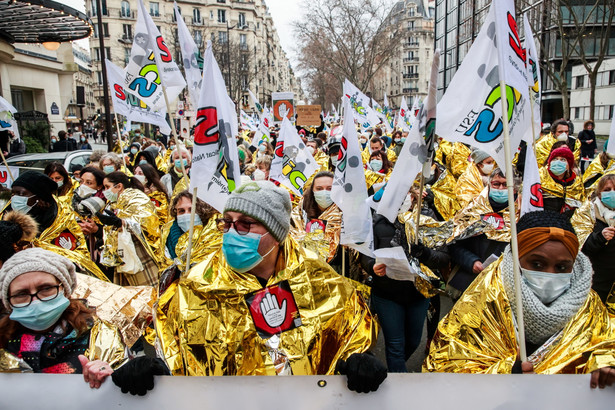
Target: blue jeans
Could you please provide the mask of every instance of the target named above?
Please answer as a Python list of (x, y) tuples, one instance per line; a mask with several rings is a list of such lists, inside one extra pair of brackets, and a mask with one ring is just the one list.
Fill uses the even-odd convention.
[(422, 337), (423, 327), (429, 304), (429, 300), (421, 297), (414, 300), (410, 300), (406, 303), (402, 305), (386, 298), (382, 298), (372, 294), (371, 299), (372, 311), (378, 315), (378, 319), (383, 331), (385, 343), (387, 367), (389, 372), (407, 372), (406, 362), (419, 345)]

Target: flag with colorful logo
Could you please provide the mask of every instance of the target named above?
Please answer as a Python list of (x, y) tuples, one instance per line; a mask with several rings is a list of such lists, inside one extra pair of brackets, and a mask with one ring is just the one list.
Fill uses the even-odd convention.
[(386, 109), (381, 106), (372, 98), (371, 100), (372, 106), (372, 107), (375, 111), (388, 132), (391, 133), (392, 129), (389, 125), (386, 114)]
[(254, 119), (244, 112), (244, 110), (240, 110), (240, 126), (244, 129), (251, 131), (257, 131), (258, 127), (258, 124)]
[(370, 106), (370, 99), (346, 78), (343, 88), (343, 96), (349, 100), (349, 106), (354, 116), (354, 117), (362, 128), (366, 129), (377, 125), (380, 121), (376, 112)]
[(254, 103), (258, 114), (260, 117), (263, 113), (263, 107), (259, 102), (257, 98), (252, 92), (249, 88), (248, 90), (249, 96), (250, 96)]
[(158, 126), (163, 134), (170, 134), (171, 130), (170, 126), (166, 120), (166, 111), (164, 107), (157, 111), (153, 110), (135, 96), (126, 92), (124, 88), (124, 73), (122, 69), (107, 59), (106, 62), (107, 76), (110, 89), (114, 112), (126, 117), (129, 125), (132, 121), (152, 124)]
[(345, 97), (344, 120), (341, 145), (336, 166), (331, 194), (332, 201), (342, 210), (342, 226), (340, 244), (350, 247), (368, 256), (373, 256), (373, 239), (371, 211), (367, 202), (368, 195), (361, 155), (361, 151), (354, 120), (354, 112), (349, 99)]
[(525, 164), (523, 179), (523, 188), (521, 208), (521, 215), (534, 211), (543, 211), (543, 196), (540, 175), (534, 150), (532, 143), (528, 142), (526, 153)]
[(274, 154), (270, 170), (270, 178), (277, 181), (291, 190), (297, 195), (302, 196), (305, 183), (320, 167), (314, 159), (299, 136), (296, 129), (285, 116), (282, 122), (279, 134), (274, 150)]
[(384, 94), (384, 96), (383, 107), (388, 125), (388, 128), (392, 130), (394, 128), (394, 124), (395, 118), (392, 110), (389, 104), (388, 99), (386, 94)]
[(134, 95), (155, 110), (167, 107), (163, 93), (164, 86), (169, 102), (174, 101), (184, 88), (186, 83), (178, 67), (172, 58), (172, 54), (159, 31), (145, 7), (142, 0), (138, 0), (139, 11), (135, 28), (135, 33), (129, 62), (125, 68), (124, 87), (125, 91)]
[(197, 112), (196, 124), (194, 131), (194, 142), (191, 175), (191, 192), (194, 187), (198, 187), (198, 197), (209, 204), (221, 213), (228, 196), (240, 183), (240, 177), (238, 153), (235, 138), (238, 132), (237, 119), (234, 105), (227, 94), (224, 78), (214, 57), (210, 40), (208, 42), (204, 60), (203, 82)]
[(410, 114), (405, 97), (403, 95), (402, 98), (396, 120), (396, 126), (400, 129), (405, 132), (409, 132), (411, 128), (411, 118)]
[[(525, 51), (520, 45), (512, 0), (502, 0), (493, 3), (482, 27), (477, 37), (438, 104), (439, 117), (437, 122), (436, 133), (451, 142), (462, 142), (489, 153), (503, 169), (505, 164), (500, 82), (501, 75), (506, 82), (505, 96), (507, 100), (511, 150), (515, 150), (530, 124), (530, 116), (527, 75), (525, 69)], [(499, 63), (498, 53), (508, 57)], [(523, 68), (524, 75), (520, 74), (519, 67)], [(523, 78), (523, 83), (519, 85), (519, 78)], [(496, 14), (500, 19), (496, 23)], [(496, 26), (499, 34), (496, 35)]]
[(5, 99), (0, 95), (0, 131), (12, 131), (16, 137), (19, 137), (19, 132), (16, 120), (15, 121), (14, 115), (17, 111), (17, 109)]
[(199, 98), (202, 79), (202, 73), (203, 59), (198, 46), (195, 42), (182, 17), (176, 3), (174, 3), (174, 11), (178, 29), (177, 33), (182, 56), (184, 71), (186, 76), (187, 86), (192, 107), (196, 107)]

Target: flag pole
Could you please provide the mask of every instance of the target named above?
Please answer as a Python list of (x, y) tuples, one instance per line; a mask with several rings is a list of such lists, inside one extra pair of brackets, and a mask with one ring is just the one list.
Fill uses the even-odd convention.
[[(422, 169), (419, 178), (419, 191), (418, 195), (416, 213), (415, 228), (415, 232), (414, 245), (417, 245), (419, 241), (419, 229), (420, 219), (422, 204), (422, 195), (424, 187), (424, 177)], [(415, 127), (419, 125), (415, 123)]]
[(192, 244), (193, 240), (194, 224), (196, 208), (197, 200), (198, 200), (197, 195), (197, 191), (198, 187), (195, 186), (193, 190), (191, 210), (190, 221), (189, 236), (187, 248), (185, 271), (186, 275), (188, 272), (190, 267), (191, 257)]
[(120, 149), (124, 166), (125, 167), (127, 167), (125, 154), (122, 139), (122, 134), (119, 125), (118, 115), (117, 112), (114, 112), (115, 121), (118, 137), (118, 142)]
[(508, 194), (508, 202), (510, 221), (511, 241), (511, 245), (513, 265), (513, 271), (516, 305), (516, 317), (518, 328), (519, 348), (521, 361), (527, 361), (527, 353), (526, 349), (522, 299), (519, 260), (519, 254), (517, 237), (516, 216), (516, 206), (514, 198), (514, 187), (512, 161), (512, 156), (510, 144), (510, 140), (508, 116), (508, 105), (505, 81), (500, 77), (500, 97), (501, 102), (504, 140), (506, 179)]

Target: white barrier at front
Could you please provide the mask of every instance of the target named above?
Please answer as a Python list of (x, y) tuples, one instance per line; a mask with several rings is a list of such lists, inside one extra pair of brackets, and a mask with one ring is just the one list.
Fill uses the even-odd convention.
[(347, 389), (344, 376), (229, 377), (156, 377), (154, 390), (143, 397), (122, 394), (109, 378), (98, 390), (91, 390), (80, 375), (0, 374), (0, 409), (6, 410), (31, 408), (36, 409), (115, 409), (146, 410), (195, 408), (202, 409), (258, 409), (275, 410), (289, 408), (294, 410), (307, 409), (329, 409), (338, 408), (380, 410), (397, 408), (420, 409), (541, 409), (615, 409), (615, 385), (602, 390), (589, 388), (589, 375), (493, 375), (417, 374), (390, 374), (377, 392), (366, 394), (353, 393)]

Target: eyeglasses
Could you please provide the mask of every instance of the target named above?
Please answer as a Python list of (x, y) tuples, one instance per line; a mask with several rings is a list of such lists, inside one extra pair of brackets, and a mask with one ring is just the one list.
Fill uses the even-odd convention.
[(35, 297), (41, 301), (49, 301), (55, 299), (59, 293), (59, 288), (63, 285), (61, 284), (51, 286), (46, 286), (40, 289), (34, 294), (22, 293), (15, 295), (9, 297), (9, 302), (12, 307), (17, 308), (21, 308), (29, 306), (32, 302)]
[(502, 188), (506, 188), (507, 186), (506, 182), (500, 182), (492, 181), (490, 186), (496, 189)]
[(245, 235), (250, 232), (252, 224), (253, 225), (261, 224), (258, 222), (248, 221), (240, 219), (236, 221), (233, 221), (229, 218), (220, 218), (216, 220), (218, 229), (223, 233), (227, 233), (232, 226), (239, 235)]

